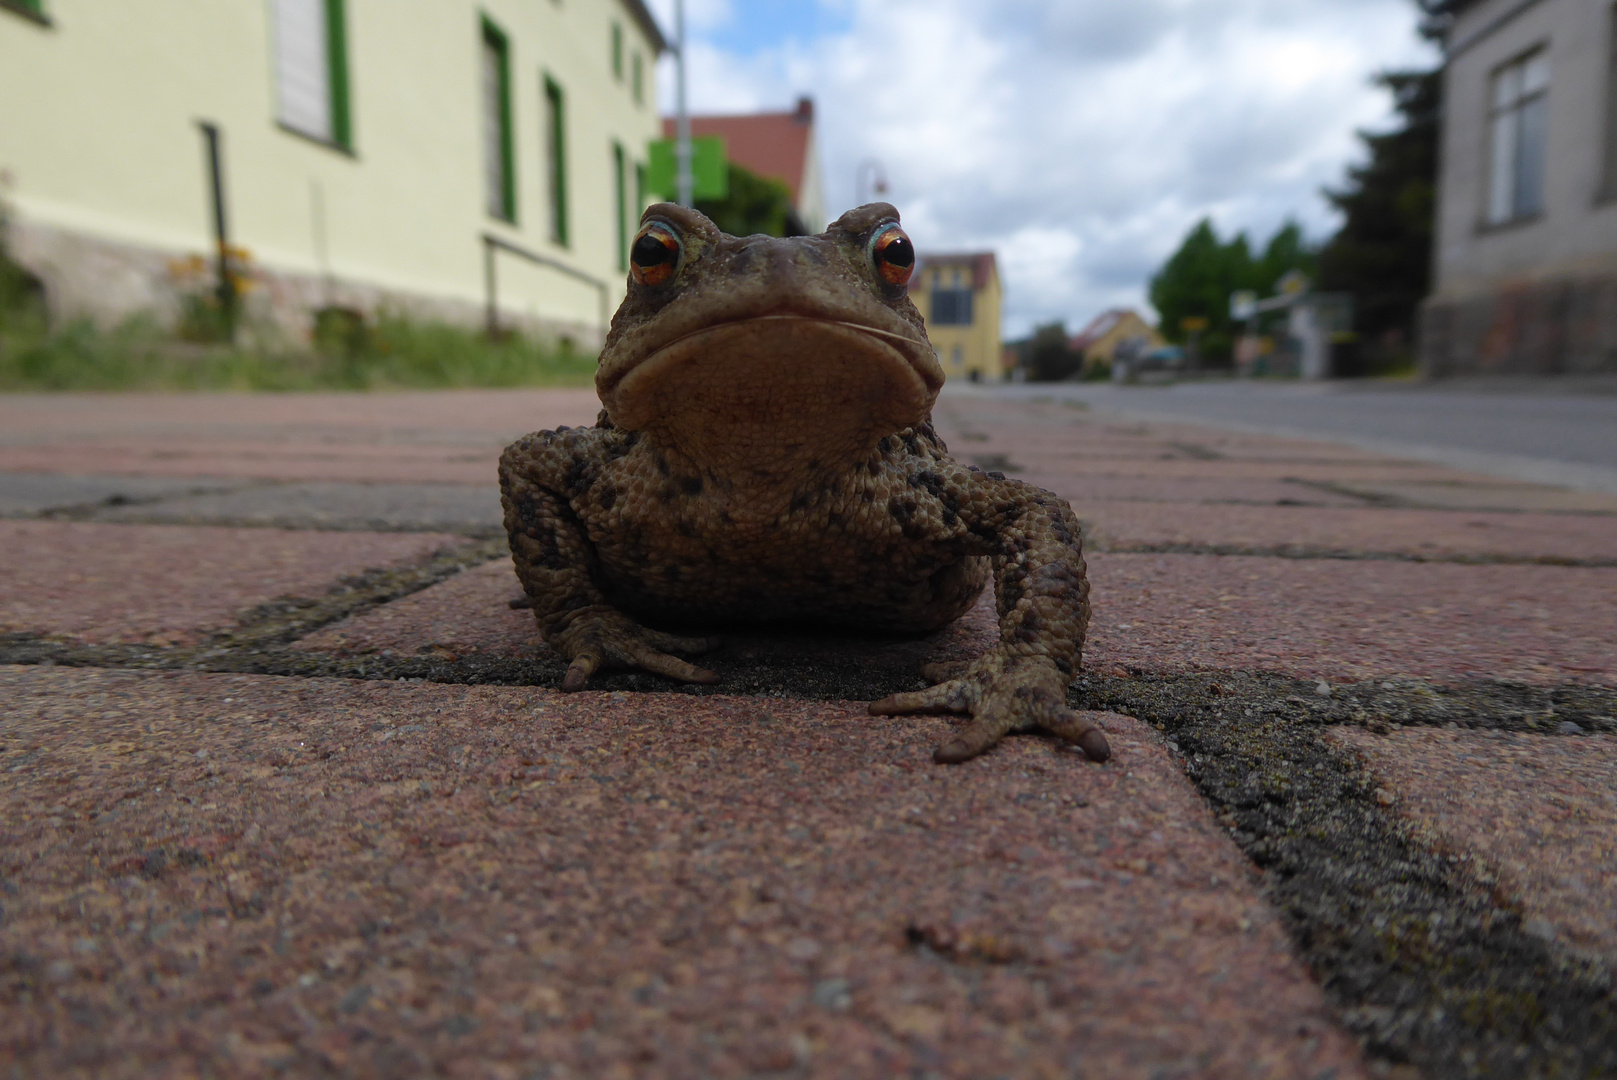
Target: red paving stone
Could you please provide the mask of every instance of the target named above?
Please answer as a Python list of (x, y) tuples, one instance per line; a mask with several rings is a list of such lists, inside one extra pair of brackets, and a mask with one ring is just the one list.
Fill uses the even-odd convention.
[[(1544, 566), (1465, 565), (1364, 560), (1096, 553), (1088, 556), (1094, 611), (1084, 664), (1091, 669), (1133, 668), (1155, 672), (1250, 669), (1343, 680), (1399, 676), (1446, 683), (1477, 678), (1531, 682), (1617, 684), (1617, 570)], [(320, 631), (299, 645), (318, 652), (527, 656), (539, 647), (530, 612), (509, 610), (505, 603), (520, 590), (503, 560), (466, 573), (418, 594)], [(896, 644), (831, 637), (776, 639), (729, 635), (722, 654), (767, 658), (772, 653), (864, 653), (873, 665), (901, 666), (973, 656), (998, 638), (991, 594), (986, 594), (975, 610), (940, 634)]]
[(319, 596), (344, 577), (369, 569), (418, 561), (441, 549), (468, 542), (452, 535), (298, 531), (177, 526), (117, 525), (43, 521), (0, 521), (0, 631), (63, 636), (94, 643), (184, 644), (231, 623), (241, 612), (282, 595)]
[(1464, 512), (1420, 510), (1274, 506), (1180, 505), (1138, 502), (1089, 500), (1075, 503), (1079, 517), (1090, 527), (1089, 536), (1102, 545), (1201, 545), (1233, 548), (1386, 553), (1421, 558), (1617, 561), (1617, 519), (1591, 515)]
[(1500, 732), (1408, 729), (1377, 736), (1356, 727), (1328, 730), (1328, 738), (1355, 751), (1396, 800), (1397, 808), (1432, 837), (1438, 849), (1467, 857), (1498, 876), (1501, 890), (1522, 908), (1529, 933), (1558, 937), (1578, 948), (1617, 959), (1617, 738), (1610, 736), (1547, 737)]
[(1093, 502), (1136, 501), (1163, 503), (1235, 503), (1349, 507), (1365, 507), (1366, 499), (1338, 493), (1316, 485), (1281, 479), (1225, 478), (1221, 479), (1094, 475), (1076, 476), (1064, 473), (1024, 469), (1017, 472), (1018, 478), (1056, 493), (1069, 500), (1082, 516)]
[(6, 668), (0, 844), (7, 890), (3, 940), (9, 1001), (0, 1018), (0, 1040), (20, 1075), (522, 1075), (545, 1063), (551, 1076), (854, 1076), (1363, 1077), (1353, 1044), (1332, 1025), (1318, 990), (1290, 955), (1279, 919), (1256, 895), (1251, 869), (1218, 828), (1157, 735), (1129, 718), (1106, 718), (1116, 757), (1098, 767), (1039, 738), (1017, 738), (963, 768), (935, 768), (929, 754), (950, 722), (867, 718), (859, 705), (627, 695), (237, 676)]
[(499, 451), (516, 437), (539, 428), (593, 423), (600, 408), (592, 389), (525, 389), (346, 394), (0, 395), (0, 471), (97, 474), (244, 477), (264, 479), (492, 483)]
[(1514, 680), (1543, 685), (1569, 682), (1617, 684), (1617, 570), (1550, 566), (1475, 565), (1339, 559), (1322, 560), (1205, 555), (1096, 553), (1089, 558), (1094, 614), (1086, 665), (1118, 664), (1153, 671), (1248, 668), (1338, 679), (1408, 676), (1443, 682), (1474, 678)]

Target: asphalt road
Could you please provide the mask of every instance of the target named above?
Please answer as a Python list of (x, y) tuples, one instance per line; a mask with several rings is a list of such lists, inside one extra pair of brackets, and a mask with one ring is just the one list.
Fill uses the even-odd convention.
[(1490, 474), (1587, 490), (1617, 493), (1617, 396), (1607, 384), (1485, 383), (1459, 385), (1376, 382), (1286, 383), (1216, 381), (1154, 386), (1116, 386), (1109, 384), (1009, 384), (982, 388), (951, 386), (951, 392), (1081, 401), (1093, 408), (1148, 419), (1187, 421), (1247, 432), (1331, 439), (1379, 452)]

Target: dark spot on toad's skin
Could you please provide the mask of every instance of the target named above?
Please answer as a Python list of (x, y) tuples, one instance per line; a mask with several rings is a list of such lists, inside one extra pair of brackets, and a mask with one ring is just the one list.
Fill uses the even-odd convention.
[(792, 514), (800, 513), (808, 507), (812, 501), (811, 495), (806, 492), (797, 492), (793, 497), (790, 504), (789, 509)]
[(597, 493), (597, 499), (598, 503), (602, 509), (608, 510), (612, 509), (616, 502), (618, 494), (616, 489), (610, 485), (604, 485)]
[(702, 478), (698, 476), (683, 478), (681, 481), (681, 486), (685, 494), (689, 496), (694, 496), (700, 494), (703, 490), (703, 482)]
[(661, 476), (666, 477), (671, 476), (671, 468), (665, 456), (659, 451), (653, 452), (653, 462), (657, 471)]

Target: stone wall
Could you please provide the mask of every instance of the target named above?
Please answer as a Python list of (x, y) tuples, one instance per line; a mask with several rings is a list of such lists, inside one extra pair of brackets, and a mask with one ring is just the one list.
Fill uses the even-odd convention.
[(1430, 377), (1483, 374), (1536, 375), (1565, 374), (1617, 374), (1617, 274), (1594, 274), (1572, 277), (1511, 283), (1491, 292), (1460, 298), (1433, 297), (1422, 308), (1420, 350), (1422, 372)]
[[(162, 325), (171, 326), (180, 318), (184, 293), (209, 290), (214, 280), (211, 262), (199, 277), (186, 275), (184, 266), (194, 253), (167, 252), (46, 226), (13, 218), (10, 229), (11, 256), (44, 284), (46, 306), (54, 323), (87, 317), (107, 327), (136, 315), (150, 315)], [(255, 329), (297, 343), (308, 343), (317, 311), (326, 307), (346, 308), (372, 318), (381, 311), (417, 320), (480, 328), (486, 323), (485, 306), (460, 299), (418, 294), (339, 277), (329, 278), (258, 265), (250, 268), (251, 284), (244, 297), (245, 316)], [(601, 326), (540, 317), (519, 311), (501, 310), (500, 325), (545, 339), (570, 341), (585, 351), (598, 350), (604, 337)]]

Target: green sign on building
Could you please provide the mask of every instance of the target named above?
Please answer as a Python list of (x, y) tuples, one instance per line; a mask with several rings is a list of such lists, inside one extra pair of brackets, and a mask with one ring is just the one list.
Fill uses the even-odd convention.
[[(721, 136), (692, 137), (692, 161), (693, 197), (697, 199), (724, 199), (728, 194), (728, 176), (726, 144)], [(677, 197), (677, 173), (673, 139), (662, 139), (650, 142), (646, 172), (646, 194), (672, 201)]]

